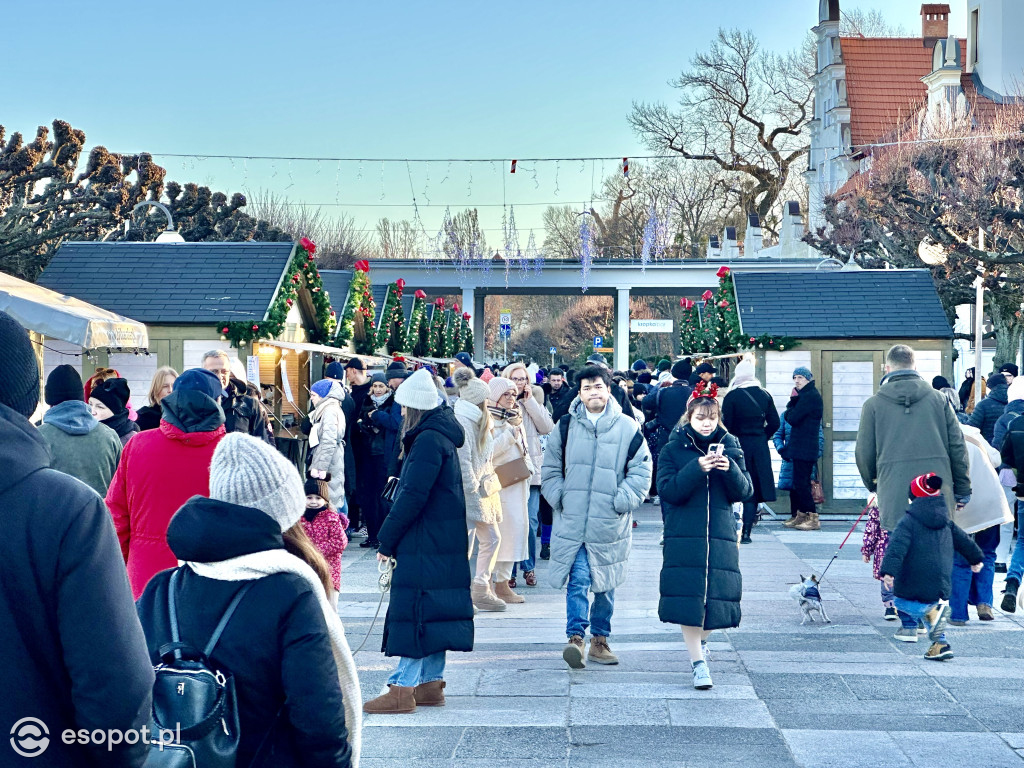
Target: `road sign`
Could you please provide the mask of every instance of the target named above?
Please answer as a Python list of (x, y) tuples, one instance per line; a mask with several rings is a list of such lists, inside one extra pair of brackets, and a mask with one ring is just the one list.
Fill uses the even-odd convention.
[(670, 319), (630, 319), (630, 331), (636, 333), (671, 333), (673, 330), (673, 321)]
[(499, 320), (501, 325), (511, 325), (511, 314), (510, 310), (504, 309), (501, 311)]
[(597, 349), (603, 346), (603, 336), (595, 336), (593, 339), (593, 348)]
[(555, 346), (551, 346), (549, 349), (549, 354), (553, 355), (555, 354), (557, 350)]
[(611, 347), (596, 347), (594, 351), (598, 353), (613, 353), (615, 348)]

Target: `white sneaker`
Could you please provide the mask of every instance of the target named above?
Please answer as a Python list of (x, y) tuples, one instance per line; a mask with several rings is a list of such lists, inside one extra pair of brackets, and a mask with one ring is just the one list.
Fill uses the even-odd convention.
[(707, 665), (705, 661), (699, 661), (693, 664), (693, 687), (698, 690), (707, 690), (713, 687), (711, 676)]

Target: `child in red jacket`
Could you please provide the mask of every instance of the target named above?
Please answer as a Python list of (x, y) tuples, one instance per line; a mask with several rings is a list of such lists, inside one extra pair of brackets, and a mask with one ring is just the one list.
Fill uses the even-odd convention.
[(336, 609), (340, 584), (342, 554), (349, 541), (345, 533), (349, 523), (348, 518), (329, 504), (329, 476), (324, 479), (308, 478), (305, 483), (306, 507), (302, 521), (303, 528), (315, 545), (324, 556), (329, 565), (333, 587), (332, 593), (328, 597)]

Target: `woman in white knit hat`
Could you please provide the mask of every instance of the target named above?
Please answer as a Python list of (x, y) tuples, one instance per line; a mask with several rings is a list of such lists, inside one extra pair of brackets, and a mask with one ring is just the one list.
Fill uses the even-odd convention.
[(502, 377), (495, 377), (488, 382), (491, 405), (489, 409), (494, 423), (494, 450), (492, 462), (502, 487), (500, 493), (502, 515), (499, 527), (501, 537), (494, 572), (494, 593), (506, 603), (524, 603), (525, 598), (513, 591), (509, 584), (514, 564), (528, 558), (529, 527), (528, 504), (530, 489), (529, 483), (535, 468), (532, 462), (523, 425), (523, 415), (516, 400), (517, 386), (512, 380)]
[(505, 611), (506, 603), (494, 594), (491, 582), (501, 540), (499, 524), (502, 519), (500, 494), (501, 486), (493, 466), (494, 440), (491, 433), (493, 424), (488, 408), (490, 392), (488, 385), (476, 377), (472, 369), (464, 367), (455, 371), (452, 378), (459, 395), (454, 407), (454, 413), (466, 436), (465, 443), (458, 450), (461, 465), (469, 534), (469, 554), (471, 558), (475, 542), (479, 544), (472, 590), (473, 604), (477, 609), (487, 611)]
[(232, 673), (237, 694), (240, 738), (237, 755), (238, 765), (268, 763), (277, 766), (327, 765), (342, 768), (358, 765), (361, 726), (360, 693), (355, 666), (338, 614), (329, 603), (322, 581), (308, 564), (286, 551), (282, 533), (300, 521), (305, 507), (304, 484), (296, 468), (268, 444), (242, 433), (231, 433), (218, 443), (210, 467), (209, 498), (194, 496), (172, 517), (166, 539), (174, 555), (186, 564), (153, 576), (136, 605), (152, 659), (159, 660), (161, 646), (171, 642), (169, 595), (174, 590), (180, 641), (202, 650), (238, 595), (242, 595), (218, 641), (207, 655), (213, 668)]
[(464, 444), (464, 433), (450, 407), (439, 407), (441, 398), (429, 370), (419, 369), (401, 383), (394, 398), (402, 406), (403, 422), (401, 442), (402, 468), (392, 507), (380, 530), (378, 556), (381, 561), (395, 560), (382, 649), (386, 655), (400, 657), (397, 669), (388, 680), (388, 692), (364, 704), (364, 712), (376, 714), (401, 714), (413, 712), (417, 706), (444, 706), (446, 651), (472, 651), (474, 631), (467, 549), (466, 507), (457, 449)]

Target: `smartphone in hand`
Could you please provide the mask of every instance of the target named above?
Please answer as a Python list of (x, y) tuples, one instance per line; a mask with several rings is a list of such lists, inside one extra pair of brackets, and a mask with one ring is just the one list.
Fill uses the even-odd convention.
[(724, 443), (714, 443), (709, 446), (708, 453), (709, 456), (724, 456), (725, 447)]

